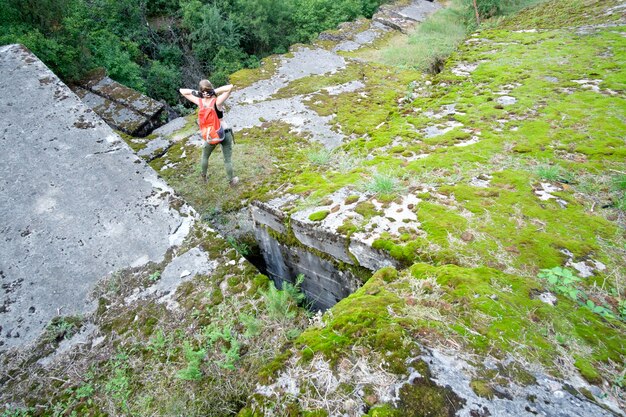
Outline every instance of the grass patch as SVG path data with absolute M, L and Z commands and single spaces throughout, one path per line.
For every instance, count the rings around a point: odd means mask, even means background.
M 417 26 L 413 32 L 407 37 L 398 37 L 390 39 L 390 45 L 378 52 L 375 60 L 384 64 L 406 68 L 410 68 L 435 74 L 441 72 L 448 56 L 453 53 L 470 32 L 477 27 L 473 8 L 471 0 L 453 0 L 451 5 L 438 11 L 425 21 Z M 546 0 L 507 0 L 503 1 L 478 1 L 482 22 L 485 27 L 493 26 L 499 17 L 512 14 L 524 8 L 540 3 Z
M 400 41 L 396 44 L 382 50 L 380 54 L 380 61 L 385 64 L 405 68 L 411 68 L 434 73 L 439 72 L 443 67 L 445 59 L 455 50 L 457 46 L 465 37 L 469 30 L 465 17 L 464 8 L 456 1 L 451 7 L 440 10 L 423 23 L 418 26 L 405 42 Z
M 557 165 L 543 164 L 536 168 L 535 172 L 538 177 L 544 180 L 555 182 L 570 183 L 574 183 L 574 176 L 569 172 Z
M 392 196 L 404 191 L 404 187 L 399 178 L 388 172 L 376 172 L 368 182 L 364 183 L 363 187 L 365 190 L 378 196 Z
M 611 186 L 612 190 L 617 191 L 626 191 L 626 174 L 619 174 L 611 179 Z
M 325 148 L 320 149 L 312 151 L 306 155 L 308 159 L 313 165 L 323 166 L 328 165 L 331 161 L 333 155 L 333 151 Z

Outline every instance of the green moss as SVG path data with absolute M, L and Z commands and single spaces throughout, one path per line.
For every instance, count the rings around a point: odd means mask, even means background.
M 330 210 L 323 210 L 310 214 L 312 215 L 309 215 L 308 219 L 314 222 L 322 221 L 323 220 L 330 214 Z
M 576 355 L 574 357 L 575 360 L 574 365 L 579 371 L 584 378 L 591 383 L 600 383 L 602 379 L 601 378 L 600 374 L 587 358 Z
M 333 307 L 333 315 L 327 317 L 327 325 L 323 328 L 315 328 L 307 330 L 299 336 L 295 343 L 304 359 L 311 359 L 315 353 L 320 353 L 333 362 L 356 345 L 365 345 L 380 352 L 384 352 L 389 368 L 396 372 L 400 373 L 406 370 L 405 360 L 409 356 L 411 348 L 404 343 L 404 329 L 395 322 L 389 314 L 389 308 L 400 305 L 401 300 L 385 288 L 384 277 L 395 275 L 390 269 L 385 269 L 368 280 L 362 288 Z
M 359 230 L 359 226 L 353 223 L 354 222 L 350 219 L 345 219 L 342 225 L 338 227 L 337 227 L 336 231 L 339 233 L 343 234 L 345 236 L 349 236 L 353 233 Z
M 332 74 L 316 75 L 300 78 L 291 82 L 288 86 L 282 88 L 272 96 L 275 98 L 285 98 L 297 95 L 301 95 L 317 93 L 309 102 L 309 106 L 313 105 L 316 111 L 323 109 L 314 104 L 317 100 L 323 100 L 323 95 L 319 92 L 324 88 L 342 84 L 362 78 L 364 70 L 362 65 L 356 64 L 349 64 L 343 69 Z M 330 98 L 327 94 L 325 97 Z
M 400 410 L 395 409 L 387 404 L 383 404 L 385 405 L 376 406 L 370 409 L 367 415 L 369 417 L 402 417 L 406 415 Z
M 251 69 L 242 69 L 230 75 L 229 78 L 230 83 L 233 84 L 236 89 L 241 89 L 251 85 L 258 81 L 271 78 L 275 73 L 280 60 L 280 56 L 272 56 L 262 60 L 261 64 L 259 68 Z
M 286 362 L 292 355 L 291 351 L 285 350 L 284 352 L 278 355 L 266 366 L 260 371 L 259 376 L 262 382 L 269 383 L 277 375 L 279 371 L 285 367 Z
M 367 219 L 378 215 L 382 215 L 384 213 L 381 211 L 376 209 L 375 205 L 370 201 L 364 201 L 357 204 L 354 211 L 362 216 Z
M 490 399 L 490 400 L 494 398 L 494 391 L 489 382 L 484 380 L 473 379 L 470 383 L 470 386 L 476 395 L 485 398 Z
M 259 290 L 263 290 L 267 289 L 268 286 L 270 281 L 268 277 L 266 275 L 262 274 L 256 274 L 253 279 L 251 289 L 250 287 L 249 293 L 250 295 L 254 295 L 258 293 Z
M 227 279 L 227 283 L 229 287 L 235 287 L 241 283 L 241 277 L 239 276 L 235 275 L 233 276 L 232 276 Z
M 358 201 L 360 197 L 359 195 L 351 195 L 346 198 L 344 202 L 345 205 L 349 205 L 354 203 Z
M 503 355 L 516 345 L 519 353 L 539 360 L 549 367 L 554 366 L 554 356 L 559 348 L 551 341 L 549 332 L 545 331 L 543 323 L 559 333 L 568 333 L 580 344 L 588 346 L 594 353 L 595 360 L 608 360 L 608 356 L 621 355 L 626 349 L 623 342 L 617 342 L 623 329 L 613 328 L 613 324 L 603 323 L 587 310 L 565 300 L 560 301 L 555 307 L 551 307 L 529 296 L 539 284 L 525 278 L 507 275 L 488 268 L 478 268 L 468 269 L 450 265 L 435 267 L 425 264 L 416 264 L 410 269 L 414 277 L 435 277 L 445 293 L 440 299 L 454 306 L 454 323 L 449 328 L 463 337 L 469 338 L 471 346 L 479 352 L 489 352 L 493 355 Z M 507 368 L 502 368 L 499 372 L 519 384 L 525 385 L 534 383 L 534 377 L 517 365 Z M 495 289 L 499 287 L 508 288 L 507 292 Z M 589 364 L 581 360 L 581 366 Z M 467 328 L 472 329 L 471 333 L 466 331 Z
M 507 19 L 502 26 L 503 28 L 520 29 L 533 29 L 556 28 L 587 25 L 604 22 L 618 19 L 617 12 L 611 16 L 607 16 L 604 12 L 611 7 L 617 6 L 620 3 L 616 0 L 601 1 L 603 0 L 573 0 L 569 1 L 557 0 L 552 0 L 539 5 L 511 18 Z
M 437 243 L 443 246 L 448 246 L 448 233 L 452 231 L 461 231 L 466 229 L 467 225 L 467 220 L 455 212 L 439 204 L 425 201 L 419 203 L 416 209 L 418 218 L 422 223 L 422 227 L 427 233 L 429 240 Z
M 381 279 L 386 282 L 392 282 L 398 279 L 399 275 L 398 271 L 395 268 L 391 267 L 385 267 L 376 272 L 376 277 Z
M 120 131 L 115 131 L 131 148 L 134 152 L 138 152 L 146 147 L 152 135 L 145 138 L 137 138 L 125 133 Z
M 400 394 L 399 409 L 406 415 L 420 415 L 432 417 L 448 417 L 456 415 L 456 412 L 462 408 L 465 403 L 450 387 L 441 387 L 434 383 L 426 376 L 421 378 L 416 378 L 412 384 L 406 384 L 401 387 Z

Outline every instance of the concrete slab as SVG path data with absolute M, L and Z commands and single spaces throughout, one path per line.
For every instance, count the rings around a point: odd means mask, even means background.
M 437 2 L 426 0 L 414 0 L 407 6 L 400 8 L 395 5 L 384 5 L 380 7 L 377 13 L 373 16 L 373 20 L 391 28 L 402 32 L 407 33 L 414 27 L 416 23 L 424 21 L 428 16 L 438 10 L 442 6 Z
M 118 103 L 79 87 L 74 87 L 73 90 L 82 100 L 86 104 L 92 109 L 112 127 L 118 130 L 128 132 L 136 132 L 141 130 L 146 121 L 146 117 Z
M 344 58 L 330 51 L 318 48 L 299 47 L 292 51 L 292 56 L 288 58 L 282 57 L 276 74 L 270 80 L 261 80 L 242 90 L 232 92 L 229 102 L 229 104 L 249 104 L 269 99 L 273 94 L 293 81 L 302 78 L 312 75 L 318 75 L 335 72 L 345 68 L 346 62 Z
M 398 14 L 404 18 L 418 22 L 422 22 L 431 14 L 438 10 L 442 7 L 439 3 L 435 1 L 425 0 L 417 0 L 412 3 L 408 6 L 397 11 Z
M 144 136 L 148 134 L 156 127 L 161 125 L 161 114 L 165 108 L 163 104 L 137 91 L 118 83 L 107 76 L 103 68 L 93 72 L 77 86 L 72 89 L 99 115 L 112 127 L 134 136 Z
M 181 244 L 195 219 L 195 213 L 186 204 L 176 210 L 168 203 L 172 190 L 89 108 L 40 61 L 22 45 L 0 46 L 0 144 L 4 150 L 0 155 L 0 350 L 22 346 L 34 340 L 54 316 L 84 314 L 94 307 L 87 298 L 98 280 L 113 271 L 163 259 L 169 247 Z

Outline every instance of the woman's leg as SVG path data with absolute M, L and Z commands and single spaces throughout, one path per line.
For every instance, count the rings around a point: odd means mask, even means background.
M 201 168 L 202 176 L 203 180 L 206 180 L 206 176 L 208 165 L 208 161 L 210 156 L 214 149 L 215 149 L 216 145 L 211 145 L 206 142 L 205 141 L 203 148 L 201 163 Z
M 221 142 L 224 159 L 225 167 L 227 175 L 229 181 L 233 181 L 233 169 L 231 157 L 232 157 L 233 138 L 232 131 L 229 130 L 225 132 L 225 139 Z

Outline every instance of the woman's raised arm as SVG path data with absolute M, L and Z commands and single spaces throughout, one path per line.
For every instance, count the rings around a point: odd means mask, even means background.
M 192 94 L 194 90 L 190 89 L 180 88 L 182 89 L 179 89 L 180 94 L 182 95 L 188 100 L 194 103 L 194 104 L 198 105 L 200 99 Z
M 215 93 L 218 94 L 217 101 L 216 99 L 216 104 L 219 108 L 229 96 L 233 88 L 233 85 L 225 85 L 215 89 Z

